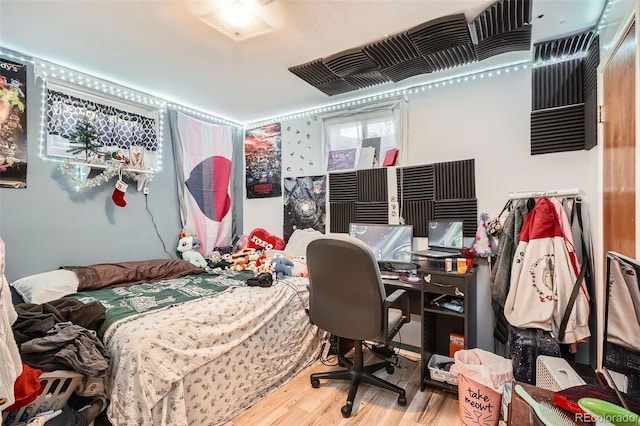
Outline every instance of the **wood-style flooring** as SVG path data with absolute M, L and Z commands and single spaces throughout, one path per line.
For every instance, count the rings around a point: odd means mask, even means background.
M 303 371 L 283 386 L 229 422 L 226 426 L 271 425 L 285 426 L 330 425 L 405 425 L 456 426 L 465 424 L 459 418 L 457 397 L 453 394 L 428 388 L 421 392 L 419 384 L 420 379 L 419 362 L 400 355 L 399 366 L 391 376 L 384 369 L 375 374 L 404 388 L 406 392 L 407 405 L 403 407 L 397 404 L 397 394 L 392 392 L 365 384 L 361 385 L 357 393 L 351 418 L 343 418 L 340 409 L 345 404 L 349 383 L 342 380 L 322 380 L 319 388 L 315 389 L 311 387 L 309 375 L 315 372 L 328 371 L 341 368 L 326 366 L 318 361 Z M 365 358 L 365 363 L 377 362 L 369 353 Z

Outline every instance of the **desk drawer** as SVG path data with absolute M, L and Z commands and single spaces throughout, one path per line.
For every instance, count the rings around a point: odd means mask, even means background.
M 451 276 L 435 275 L 426 273 L 423 278 L 424 281 L 423 286 L 424 292 L 442 294 L 454 296 L 463 297 L 466 290 L 465 285 L 465 277 Z

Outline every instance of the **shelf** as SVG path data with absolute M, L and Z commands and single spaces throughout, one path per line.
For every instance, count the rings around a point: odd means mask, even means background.
M 121 169 L 124 172 L 136 173 L 145 174 L 149 174 L 153 172 L 146 169 L 131 167 L 119 167 L 125 165 L 122 163 L 96 163 L 80 161 L 69 161 L 69 164 L 79 166 L 85 166 L 93 168 L 105 170 L 115 168 Z
M 435 306 L 433 307 L 425 307 L 424 310 L 425 312 L 429 312 L 443 315 L 457 317 L 461 318 L 465 318 L 465 314 L 450 310 L 449 309 L 436 307 Z

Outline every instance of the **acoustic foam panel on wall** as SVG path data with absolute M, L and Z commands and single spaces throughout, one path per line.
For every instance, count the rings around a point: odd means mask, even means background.
M 349 224 L 356 221 L 356 204 L 351 202 L 335 202 L 329 204 L 330 214 L 330 233 L 348 233 L 349 229 Z
M 382 202 L 368 203 L 356 202 L 356 222 L 361 223 L 384 224 L 388 224 L 388 202 Z
M 388 200 L 387 173 L 387 168 L 376 168 L 374 169 L 365 169 L 356 171 L 357 193 L 357 202 L 382 202 L 386 203 Z
M 574 59 L 546 64 L 534 67 L 532 73 L 531 151 L 532 155 L 593 148 L 597 142 L 597 109 L 595 92 L 597 94 L 597 69 L 599 62 L 599 37 L 592 30 L 558 39 L 534 44 L 534 58 L 538 61 L 556 60 L 564 56 L 583 55 Z
M 396 169 L 397 185 L 398 201 L 431 200 L 435 199 L 435 189 L 434 166 L 432 163 L 427 165 L 405 167 L 399 167 Z
M 577 104 L 546 110 L 540 110 L 531 112 L 531 155 L 534 155 L 557 152 L 572 151 L 584 149 L 585 145 L 585 123 L 584 104 Z
M 420 201 L 407 201 L 403 202 L 402 215 L 405 220 L 405 224 L 413 226 L 413 237 L 428 237 L 428 221 L 433 219 L 434 215 L 434 201 L 430 200 L 422 200 Z
M 353 202 L 356 198 L 357 195 L 356 172 L 345 172 L 343 173 L 329 173 L 329 202 Z
M 477 199 L 461 199 L 459 200 L 436 200 L 434 203 L 434 219 L 446 219 L 448 218 L 463 219 L 463 235 L 466 237 L 474 237 L 477 229 L 478 216 L 477 209 Z
M 363 46 L 348 49 L 332 55 L 289 68 L 289 71 L 329 96 L 385 83 L 398 82 L 407 78 L 463 65 L 503 53 L 520 50 L 529 50 L 531 43 L 531 0 L 498 0 L 483 11 L 469 24 L 462 13 L 442 17 L 420 24 L 409 29 Z M 469 25 L 474 28 L 472 36 Z
M 476 194 L 475 189 L 475 159 L 455 161 L 434 164 L 435 200 L 450 199 L 470 199 L 475 198 Z

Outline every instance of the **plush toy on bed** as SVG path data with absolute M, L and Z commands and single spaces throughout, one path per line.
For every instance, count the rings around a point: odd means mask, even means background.
M 184 232 L 180 234 L 180 238 L 178 244 L 177 249 L 181 254 L 183 259 L 198 267 L 205 268 L 209 265 L 204 258 L 201 253 L 196 250 L 199 246 L 200 242 L 194 234 Z
M 292 271 L 294 264 L 291 260 L 284 257 L 277 256 L 271 261 L 271 265 L 272 265 L 276 274 L 276 278 L 279 279 L 292 276 Z

